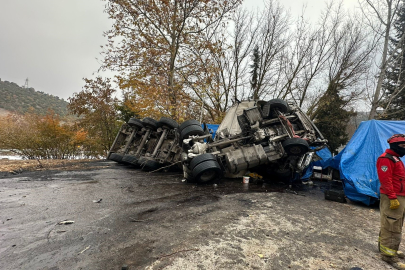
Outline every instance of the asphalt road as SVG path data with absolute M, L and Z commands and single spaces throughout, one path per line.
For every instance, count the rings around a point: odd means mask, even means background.
M 293 191 L 289 191 L 286 186 L 275 184 L 242 184 L 242 180 L 226 180 L 217 185 L 197 186 L 182 182 L 182 175 L 174 172 L 162 173 L 148 173 L 128 168 L 109 161 L 100 161 L 92 164 L 99 168 L 89 170 L 24 172 L 18 175 L 0 174 L 0 269 L 120 269 L 125 265 L 130 269 L 330 269 L 393 269 L 378 258 L 377 243 L 379 225 L 379 208 L 349 203 L 345 204 L 324 200 L 323 193 L 324 184 Z M 75 221 L 70 224 L 58 224 L 63 221 Z

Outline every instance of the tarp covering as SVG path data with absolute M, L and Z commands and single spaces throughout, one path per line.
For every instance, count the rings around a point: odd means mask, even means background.
M 380 184 L 378 178 L 376 167 L 376 163 L 377 159 L 389 146 L 386 139 L 397 133 L 405 133 L 405 121 L 393 121 L 371 120 L 362 122 L 346 146 L 331 162 L 331 166 L 340 170 L 340 176 L 344 183 L 344 188 L 345 194 L 350 200 L 362 202 L 368 205 L 372 204 L 379 199 L 379 190 Z

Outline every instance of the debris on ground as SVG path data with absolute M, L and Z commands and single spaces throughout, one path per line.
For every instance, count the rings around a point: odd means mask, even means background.
M 149 220 L 140 220 L 129 217 L 130 221 L 133 222 L 144 222 Z
M 99 200 L 93 200 L 93 203 L 99 203 L 103 200 L 101 199 L 97 199 Z
M 264 179 L 262 178 L 264 177 L 256 173 L 249 173 L 248 176 L 256 180 L 260 179 Z
M 87 246 L 85 249 L 78 253 L 79 256 L 81 254 L 90 248 L 90 246 Z
M 62 221 L 56 224 L 59 225 L 67 225 L 72 224 L 76 221 L 70 220 L 66 220 Z

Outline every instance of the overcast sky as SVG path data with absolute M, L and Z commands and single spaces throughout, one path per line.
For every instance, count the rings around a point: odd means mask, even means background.
M 100 0 L 0 0 L 0 79 L 14 82 L 22 86 L 28 77 L 29 85 L 37 90 L 67 99 L 75 92 L 79 92 L 83 85 L 83 77 L 92 78 L 100 65 L 96 60 L 100 55 L 100 45 L 104 45 L 106 40 L 102 35 L 103 31 L 108 30 L 111 24 L 107 16 L 103 11 L 105 2 Z M 307 15 L 316 18 L 324 5 L 322 0 L 295 0 L 291 1 L 279 1 L 291 10 L 293 16 L 299 16 L 303 3 L 307 3 Z M 245 0 L 245 5 L 251 7 L 261 7 L 263 0 Z M 358 0 L 343 0 L 346 6 L 352 8 Z

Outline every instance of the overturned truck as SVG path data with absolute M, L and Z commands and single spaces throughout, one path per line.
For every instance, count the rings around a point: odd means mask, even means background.
M 152 118 L 147 117 L 141 120 L 132 117 L 128 122 L 123 124 L 115 139 L 115 140 L 108 154 L 107 159 L 132 166 L 136 168 L 141 168 L 146 171 L 150 171 L 157 170 L 163 166 L 179 163 L 182 150 L 179 145 L 178 130 L 178 123 L 170 118 L 162 117 L 158 122 Z
M 164 167 L 171 167 L 182 168 L 185 178 L 188 182 L 205 183 L 211 182 L 224 177 L 237 178 L 251 172 L 256 172 L 270 180 L 275 178 L 291 181 L 298 177 L 314 158 L 315 152 L 326 146 L 327 141 L 306 114 L 297 105 L 278 99 L 267 101 L 245 101 L 239 102 L 230 108 L 213 138 L 206 126 L 202 127 L 198 121 L 191 119 L 179 125 L 173 120 L 168 118 L 161 118 L 158 122 L 151 118 L 145 118 L 141 120 L 133 118 L 122 126 L 108 155 L 108 159 L 140 168 L 147 171 L 152 171 Z

